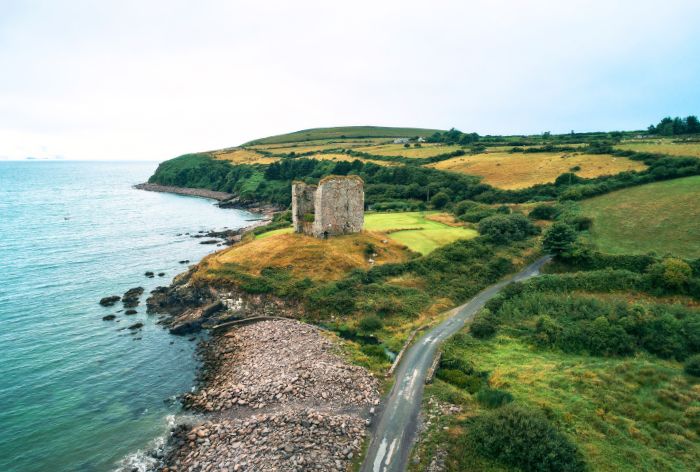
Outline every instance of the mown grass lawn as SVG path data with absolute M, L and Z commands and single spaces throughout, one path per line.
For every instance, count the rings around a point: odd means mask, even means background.
M 364 229 L 370 231 L 387 232 L 389 238 L 406 246 L 410 249 L 424 255 L 443 245 L 447 244 L 459 239 L 471 239 L 478 235 L 477 231 L 469 228 L 450 226 L 446 224 L 428 219 L 430 215 L 438 214 L 438 212 L 398 212 L 394 213 L 366 213 Z M 291 233 L 293 228 L 282 228 L 258 235 L 257 238 L 265 238 L 280 234 Z
M 653 183 L 614 192 L 587 200 L 581 203 L 581 213 L 594 219 L 593 227 L 590 231 L 590 239 L 599 249 L 611 253 L 645 253 L 653 251 L 661 255 L 670 254 L 682 257 L 693 258 L 700 257 L 700 175 L 685 178 Z

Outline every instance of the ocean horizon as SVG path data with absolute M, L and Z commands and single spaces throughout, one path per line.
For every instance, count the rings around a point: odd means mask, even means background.
M 186 259 L 192 264 L 219 248 L 190 237 L 200 231 L 241 228 L 258 215 L 217 207 L 212 200 L 137 190 L 131 186 L 146 181 L 157 166 L 157 162 L 131 161 L 8 160 L 0 162 L 0 317 L 4 328 L 0 333 L 0 426 L 0 470 L 10 472 L 144 470 L 144 452 L 161 442 L 181 412 L 177 397 L 193 388 L 198 362 L 195 355 L 196 339 L 171 335 L 157 323 L 158 317 L 146 314 L 145 299 L 156 286 L 168 285 L 173 277 L 187 269 Z M 103 296 L 120 295 L 132 287 L 145 288 L 135 315 L 126 315 L 120 302 L 110 308 L 97 304 Z M 165 273 L 162 277 L 146 278 L 144 272 Z M 134 323 L 143 323 L 141 330 L 126 329 Z M 116 314 L 114 321 L 103 321 L 104 315 Z

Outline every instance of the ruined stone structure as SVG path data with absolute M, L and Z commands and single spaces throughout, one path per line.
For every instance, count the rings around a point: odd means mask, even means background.
M 292 215 L 295 232 L 307 234 L 320 238 L 344 234 L 358 233 L 362 230 L 364 219 L 364 195 L 362 179 L 356 176 L 329 176 L 322 179 L 318 185 L 308 185 L 302 182 L 292 182 Z

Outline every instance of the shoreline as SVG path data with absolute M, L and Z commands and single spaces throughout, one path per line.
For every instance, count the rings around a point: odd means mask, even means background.
M 250 295 L 232 286 L 212 286 L 193 277 L 201 261 L 176 277 L 170 286 L 154 290 L 146 302 L 148 312 L 166 315 L 162 326 L 173 334 L 190 335 L 206 330 L 210 335 L 199 344 L 197 351 L 201 360 L 193 390 L 181 395 L 181 410 L 176 416 L 190 419 L 181 422 L 167 433 L 164 448 L 148 454 L 154 462 L 147 470 L 153 472 L 180 472 L 190 470 L 256 471 L 261 470 L 302 471 L 313 465 L 331 471 L 348 471 L 361 452 L 380 401 L 379 380 L 366 369 L 352 364 L 341 353 L 342 343 L 330 338 L 315 325 L 302 322 L 303 308 L 291 302 L 263 294 Z M 234 320 L 243 322 L 230 324 L 227 329 L 213 327 Z M 241 234 L 253 228 L 249 226 L 240 230 Z
M 170 186 L 166 186 L 158 184 L 148 183 L 143 183 L 132 186 L 136 189 L 164 193 L 169 193 L 188 196 L 207 198 L 216 200 L 221 202 L 232 199 L 235 195 L 226 192 L 222 192 L 205 189 L 193 188 Z
M 146 182 L 144 183 L 133 185 L 134 189 L 156 192 L 211 199 L 216 200 L 219 207 L 226 209 L 235 209 L 247 211 L 253 213 L 259 213 L 263 215 L 263 219 L 267 220 L 271 219 L 273 214 L 280 211 L 287 209 L 277 204 L 254 201 L 244 201 L 237 195 L 226 192 L 215 191 L 207 189 L 171 186 L 168 186 Z

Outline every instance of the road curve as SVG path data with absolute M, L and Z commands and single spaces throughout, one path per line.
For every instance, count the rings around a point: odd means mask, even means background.
M 409 454 L 416 430 L 417 420 L 420 409 L 426 375 L 440 344 L 461 329 L 467 321 L 470 321 L 479 310 L 504 287 L 513 282 L 525 280 L 538 275 L 541 267 L 551 258 L 547 256 L 539 259 L 514 275 L 481 291 L 468 302 L 454 309 L 452 316 L 430 330 L 406 351 L 396 372 L 396 381 L 377 420 L 376 427 L 361 469 L 362 472 L 402 472 L 406 470 Z

